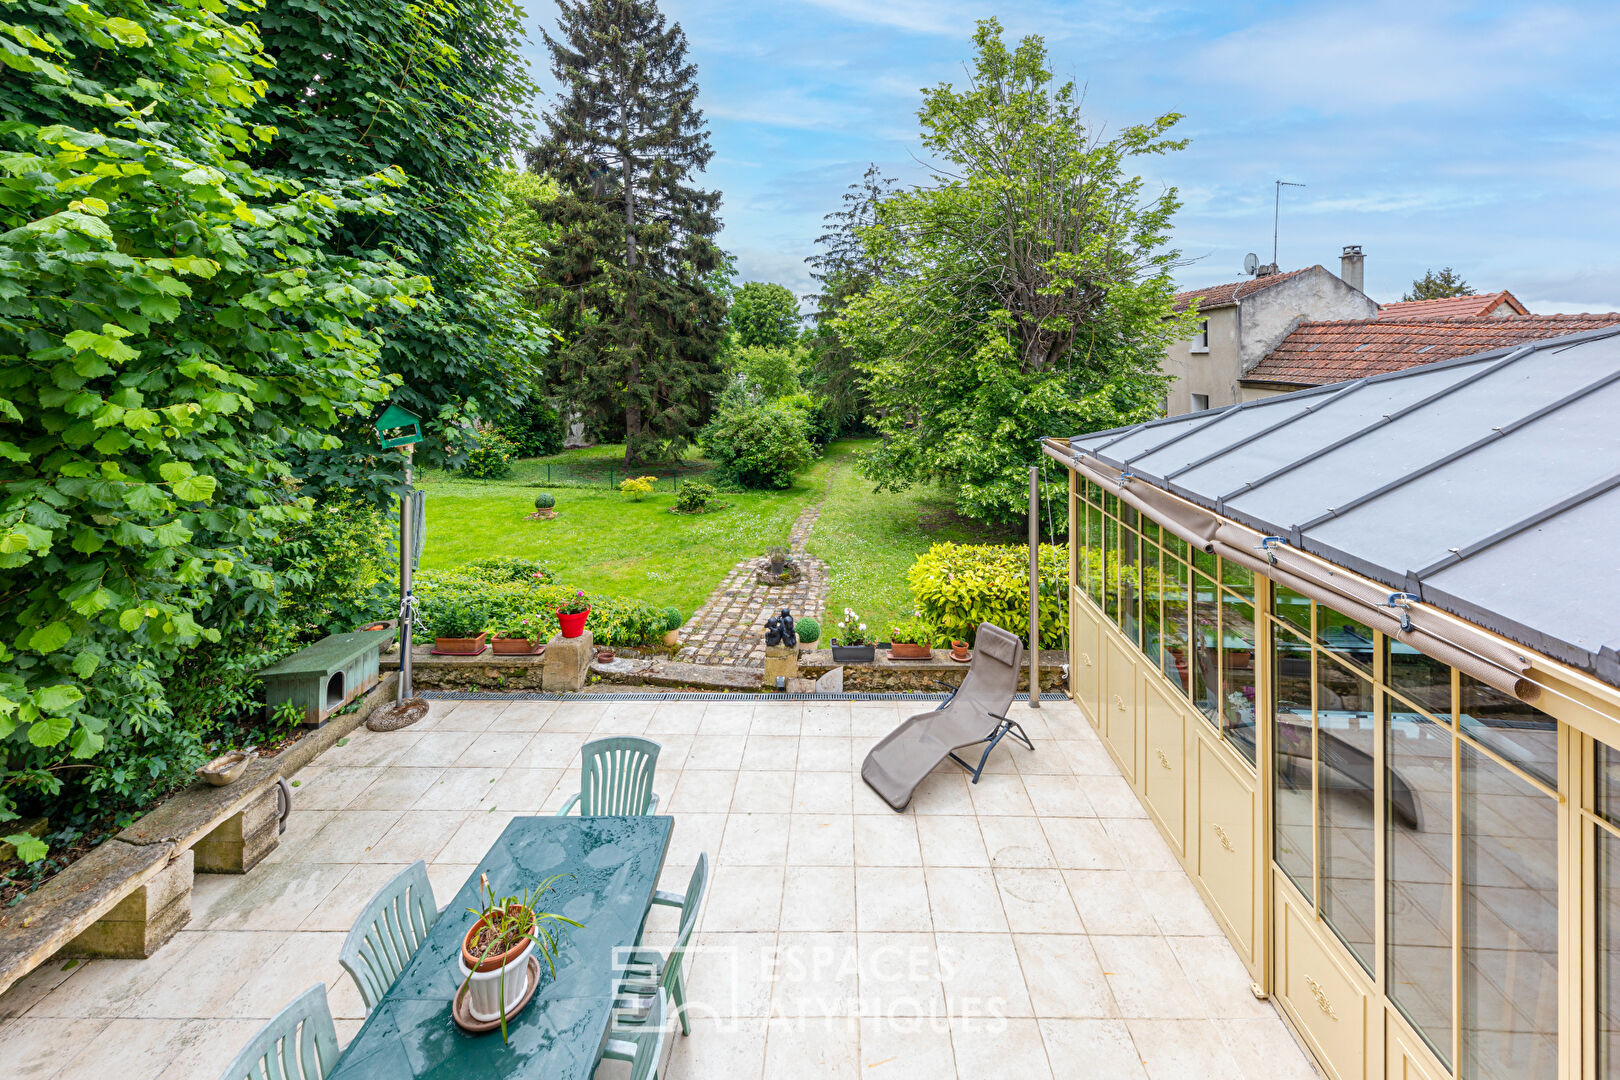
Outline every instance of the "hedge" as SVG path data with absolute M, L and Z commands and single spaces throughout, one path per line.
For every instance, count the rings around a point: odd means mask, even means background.
M 432 634 L 436 621 L 460 623 L 469 607 L 481 614 L 486 625 L 498 626 L 528 615 L 551 616 L 557 603 L 576 591 L 571 587 L 553 583 L 551 574 L 533 563 L 518 559 L 489 559 L 450 570 L 421 572 L 414 580 L 420 618 Z M 664 632 L 665 610 L 639 599 L 596 594 L 589 597 L 591 610 L 586 625 L 599 645 L 634 646 L 656 643 Z
M 980 623 L 987 622 L 1008 630 L 1021 637 L 1027 635 L 1029 564 L 1028 548 L 1022 546 L 970 545 L 940 542 L 919 557 L 906 576 L 920 614 L 939 629 L 957 639 L 972 641 Z M 1061 648 L 1067 620 L 1067 549 L 1053 545 L 1039 546 L 1040 636 L 1042 648 Z

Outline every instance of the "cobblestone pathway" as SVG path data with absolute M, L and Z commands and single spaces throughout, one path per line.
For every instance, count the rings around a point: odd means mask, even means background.
M 790 533 L 791 558 L 804 573 L 799 583 L 774 587 L 756 582 L 755 573 L 766 566 L 769 558 L 763 554 L 737 563 L 681 629 L 682 648 L 677 659 L 696 663 L 764 668 L 764 622 L 783 607 L 788 607 L 796 618 L 809 615 L 823 622 L 827 585 L 827 565 L 805 552 L 805 541 L 820 514 L 820 504 L 807 507 L 796 520 Z

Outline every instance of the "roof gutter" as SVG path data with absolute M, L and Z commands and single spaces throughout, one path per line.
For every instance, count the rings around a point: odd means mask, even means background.
M 1283 538 L 1266 536 L 1150 484 L 1138 483 L 1131 473 L 1061 445 L 1043 441 L 1043 452 L 1103 487 L 1193 546 L 1243 565 L 1281 585 L 1324 604 L 1520 700 L 1531 704 L 1540 698 L 1541 687 L 1530 678 L 1531 660 L 1502 640 L 1447 616 L 1410 594 L 1390 591 L 1388 587 L 1352 574 L 1289 546 Z

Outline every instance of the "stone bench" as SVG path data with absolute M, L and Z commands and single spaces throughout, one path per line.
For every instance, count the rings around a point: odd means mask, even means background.
M 50 958 L 148 958 L 188 923 L 194 873 L 247 873 L 279 844 L 280 814 L 276 795 L 279 780 L 289 777 L 360 724 L 372 708 L 393 696 L 398 676 L 389 676 L 368 695 L 361 709 L 325 724 L 272 758 L 255 758 L 236 782 L 219 788 L 198 783 L 186 788 L 90 852 L 14 906 L 0 912 L 0 993 Z

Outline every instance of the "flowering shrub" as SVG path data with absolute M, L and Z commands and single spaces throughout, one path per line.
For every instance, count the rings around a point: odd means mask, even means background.
M 652 492 L 657 478 L 653 476 L 643 476 L 632 478 L 627 478 L 620 483 L 620 491 L 630 497 L 632 501 L 639 502 Z
M 509 639 L 525 639 L 532 643 L 543 630 L 549 631 L 548 620 L 543 620 L 539 615 L 526 613 L 506 620 L 502 623 L 499 633 L 501 637 Z
M 836 623 L 837 634 L 832 637 L 832 644 L 843 646 L 857 646 L 873 643 L 866 623 L 860 620 L 859 615 L 851 609 L 846 607 L 841 620 Z

